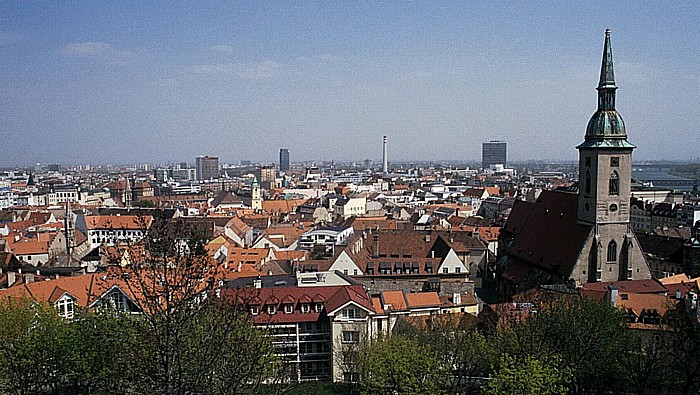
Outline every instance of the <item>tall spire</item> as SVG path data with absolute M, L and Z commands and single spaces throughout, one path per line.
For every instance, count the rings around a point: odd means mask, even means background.
M 605 88 L 616 88 L 614 80 L 614 75 L 612 53 L 612 49 L 611 45 L 610 36 L 611 30 L 606 28 L 605 35 L 605 42 L 604 46 L 601 70 L 600 79 L 598 89 Z
M 615 110 L 615 92 L 617 88 L 614 79 L 614 73 L 612 51 L 610 36 L 611 30 L 606 28 L 605 35 L 605 42 L 604 46 L 599 84 L 597 88 L 599 100 L 598 101 L 598 110 Z
M 605 39 L 599 84 L 597 88 L 598 94 L 598 108 L 589 121 L 586 131 L 584 143 L 578 146 L 578 148 L 608 147 L 625 148 L 634 148 L 633 145 L 626 141 L 627 136 L 625 126 L 622 118 L 616 110 L 615 105 L 617 85 L 615 85 L 613 68 L 612 49 L 610 37 L 610 29 L 606 29 L 605 34 Z

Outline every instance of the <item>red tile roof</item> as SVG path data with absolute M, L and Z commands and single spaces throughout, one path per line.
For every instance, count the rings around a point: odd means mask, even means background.
M 606 292 L 610 284 L 611 284 L 617 287 L 619 293 L 648 293 L 663 294 L 667 292 L 667 289 L 657 281 L 653 279 L 645 279 L 643 280 L 631 280 L 608 282 L 587 283 L 583 285 L 583 291 Z

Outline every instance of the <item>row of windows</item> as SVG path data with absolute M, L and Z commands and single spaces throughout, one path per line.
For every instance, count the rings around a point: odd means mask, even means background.
M 290 314 L 294 312 L 294 308 L 293 304 L 285 303 L 282 308 L 285 314 Z M 300 311 L 303 313 L 308 313 L 312 310 L 310 304 L 306 303 L 302 303 L 300 306 Z M 278 309 L 277 305 L 271 304 L 267 306 L 267 313 L 272 315 L 276 313 Z M 259 305 L 250 305 L 249 307 L 251 314 L 255 315 L 260 314 Z M 320 313 L 323 309 L 323 303 L 315 303 L 314 308 L 315 312 Z
M 394 274 L 419 274 L 419 267 L 414 267 L 412 268 L 394 268 Z M 392 268 L 382 268 L 378 271 L 383 275 L 392 275 Z M 367 267 L 367 275 L 374 275 L 374 268 Z M 425 272 L 429 274 L 433 273 L 432 267 L 426 267 Z M 461 273 L 461 267 L 454 267 L 454 273 Z M 447 274 L 449 273 L 449 268 L 445 267 L 442 269 L 442 273 Z M 358 275 L 356 268 L 353 275 Z M 348 271 L 344 270 L 344 274 L 348 275 Z

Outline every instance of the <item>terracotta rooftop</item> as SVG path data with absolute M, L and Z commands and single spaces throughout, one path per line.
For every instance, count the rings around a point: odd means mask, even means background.
M 91 215 L 89 216 L 85 216 L 85 222 L 88 230 L 107 229 L 126 229 L 137 230 L 145 228 L 148 229 L 153 221 L 153 216 L 145 216 L 123 215 L 114 216 L 102 215 Z

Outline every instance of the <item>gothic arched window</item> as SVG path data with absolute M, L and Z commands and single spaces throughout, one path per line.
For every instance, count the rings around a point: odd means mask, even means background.
M 590 171 L 587 170 L 586 172 L 585 181 L 585 193 L 586 195 L 590 194 L 591 188 L 591 178 Z
M 607 262 L 611 263 L 612 262 L 616 262 L 617 260 L 617 243 L 613 240 L 608 244 L 607 255 Z
M 615 196 L 619 195 L 619 176 L 617 172 L 618 171 L 613 171 L 610 177 L 609 184 L 609 195 L 611 196 Z

